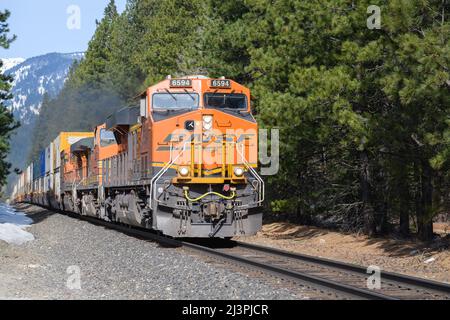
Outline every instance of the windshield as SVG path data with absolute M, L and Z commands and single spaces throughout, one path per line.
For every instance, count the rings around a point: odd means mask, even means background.
M 107 147 L 107 146 L 116 144 L 116 140 L 113 132 L 108 130 L 102 129 L 101 128 L 100 135 L 100 143 L 101 147 Z
M 152 101 L 153 109 L 156 110 L 168 110 L 189 109 L 197 109 L 199 104 L 199 97 L 197 93 L 158 93 L 153 95 Z
M 243 94 L 226 94 L 212 93 L 210 94 L 205 94 L 205 107 L 208 108 L 232 109 L 242 110 L 243 109 L 247 109 L 247 97 Z

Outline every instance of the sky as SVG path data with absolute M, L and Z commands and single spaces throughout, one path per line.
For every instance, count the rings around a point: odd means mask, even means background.
M 12 13 L 8 21 L 11 34 L 17 35 L 17 40 L 13 42 L 7 50 L 0 48 L 0 58 L 28 58 L 52 52 L 68 53 L 75 52 L 86 51 L 89 42 L 95 30 L 95 19 L 102 19 L 104 8 L 110 0 L 0 0 L 0 11 L 7 9 Z M 116 4 L 120 13 L 124 10 L 126 4 L 126 0 L 116 0 Z

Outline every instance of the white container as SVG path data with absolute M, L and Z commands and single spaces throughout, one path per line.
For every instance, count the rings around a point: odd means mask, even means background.
M 46 147 L 45 152 L 45 175 L 44 192 L 54 191 L 53 190 L 53 173 L 54 175 L 53 169 L 54 171 L 53 164 L 54 151 L 53 148 L 53 142 L 48 146 Z

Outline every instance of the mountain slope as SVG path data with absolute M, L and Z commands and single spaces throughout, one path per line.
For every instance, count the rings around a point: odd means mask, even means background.
M 3 59 L 5 72 L 14 78 L 12 88 L 13 99 L 8 101 L 7 105 L 13 113 L 15 118 L 21 122 L 21 127 L 16 130 L 11 139 L 11 149 L 8 160 L 12 165 L 12 169 L 16 168 L 23 169 L 26 164 L 27 157 L 31 146 L 31 135 L 35 126 L 36 120 L 39 116 L 41 106 L 44 95 L 46 94 L 50 97 L 56 96 L 62 88 L 67 77 L 70 68 L 74 61 L 82 58 L 84 53 L 71 53 L 67 54 L 55 53 L 48 54 L 27 59 L 21 62 L 21 58 L 13 59 Z M 8 178 L 8 185 L 17 178 L 13 172 Z
M 17 65 L 25 61 L 25 59 L 21 58 L 4 58 L 6 59 L 1 59 L 3 63 L 3 64 L 0 70 L 1 73 L 4 73 Z
M 9 106 L 12 110 L 16 119 L 20 120 L 23 124 L 30 124 L 34 122 L 35 118 L 39 113 L 40 108 L 43 96 L 46 92 L 51 97 L 56 95 L 61 89 L 67 76 L 70 67 L 74 61 L 82 58 L 83 54 L 81 53 L 62 54 L 58 53 L 51 53 L 46 55 L 30 58 L 10 68 L 5 72 L 14 78 L 12 91 L 14 98 L 9 102 Z

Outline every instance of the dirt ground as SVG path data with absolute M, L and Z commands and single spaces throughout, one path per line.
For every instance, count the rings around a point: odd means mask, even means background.
M 364 266 L 374 265 L 379 267 L 383 270 L 401 273 L 433 280 L 446 282 L 450 283 L 450 244 L 449 237 L 427 244 L 416 241 L 410 241 L 382 238 L 369 238 L 362 235 L 342 233 L 314 227 L 293 225 L 288 223 L 271 223 L 263 226 L 263 230 L 255 236 L 247 238 L 238 238 L 238 240 L 268 246 L 275 247 L 289 251 L 332 259 Z M 434 230 L 442 236 L 450 233 L 450 225 L 443 223 L 434 225 Z

